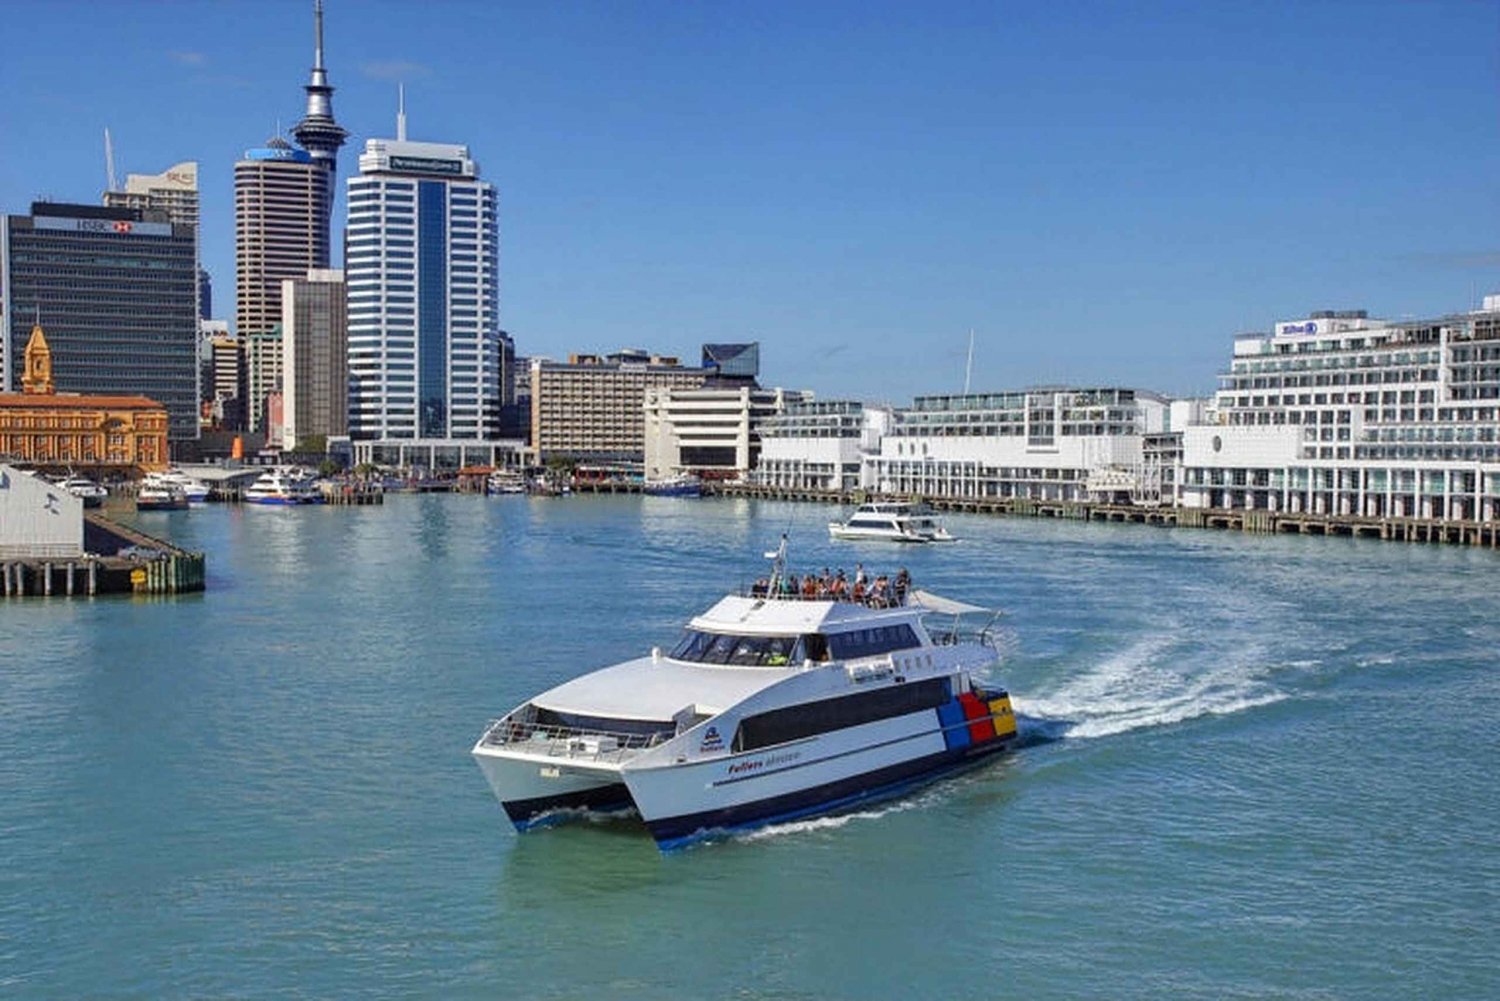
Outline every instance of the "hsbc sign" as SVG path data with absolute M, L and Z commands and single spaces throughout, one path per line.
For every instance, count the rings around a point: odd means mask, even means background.
M 38 230 L 47 230 L 131 236 L 172 236 L 171 224 L 122 220 L 38 216 L 33 219 L 33 227 Z

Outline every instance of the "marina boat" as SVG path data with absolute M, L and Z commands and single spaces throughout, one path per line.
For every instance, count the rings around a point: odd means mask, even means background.
M 143 482 L 154 485 L 175 486 L 181 489 L 190 503 L 203 503 L 207 498 L 210 491 L 208 485 L 190 476 L 179 469 L 172 468 L 162 472 L 147 473 Z
M 908 543 L 945 542 L 955 539 L 940 522 L 926 507 L 905 502 L 874 502 L 860 505 L 847 521 L 829 523 L 829 531 L 832 538 L 846 540 L 881 540 Z
M 518 474 L 497 471 L 489 474 L 486 481 L 486 492 L 490 495 L 507 495 L 524 494 L 526 490 L 525 479 Z
M 688 497 L 697 497 L 701 495 L 701 483 L 697 477 L 689 475 L 683 475 L 666 479 L 644 481 L 643 492 L 648 495 L 657 496 Z
M 786 573 L 784 540 L 768 576 L 743 593 L 732 593 L 692 620 L 678 645 L 583 675 L 537 695 L 487 727 L 471 752 L 514 826 L 522 831 L 589 812 L 635 811 L 664 851 L 716 834 L 839 811 L 895 795 L 1013 746 L 1017 735 L 1008 694 L 978 681 L 999 659 L 990 630 L 997 613 L 910 589 L 898 603 L 878 607 L 831 597 L 804 599 Z
M 247 503 L 285 506 L 322 503 L 324 499 L 317 488 L 314 478 L 302 470 L 295 467 L 277 467 L 264 472 L 245 490 L 244 499 Z
M 136 495 L 136 510 L 141 511 L 184 510 L 189 506 L 188 498 L 182 489 L 174 484 L 160 483 L 151 483 L 143 481 Z
M 108 495 L 107 489 L 86 477 L 70 475 L 57 482 L 57 486 L 82 500 L 85 508 L 96 508 L 101 506 Z

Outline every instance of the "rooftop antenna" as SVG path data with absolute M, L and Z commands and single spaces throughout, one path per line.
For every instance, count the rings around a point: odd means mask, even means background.
M 397 140 L 403 142 L 407 140 L 406 117 L 404 101 L 404 84 L 398 84 L 398 104 L 397 127 Z
M 118 190 L 117 184 L 113 148 L 110 130 L 107 126 L 104 130 L 104 143 L 107 177 L 107 190 L 113 192 Z
M 974 331 L 972 326 L 969 332 L 969 341 L 965 375 L 964 390 L 964 395 L 968 395 L 970 391 L 974 345 Z

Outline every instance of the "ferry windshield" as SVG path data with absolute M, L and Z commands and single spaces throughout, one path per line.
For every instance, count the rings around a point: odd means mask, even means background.
M 668 656 L 681 661 L 742 666 L 784 666 L 790 663 L 800 663 L 804 656 L 801 638 L 786 636 L 739 636 L 688 630 Z

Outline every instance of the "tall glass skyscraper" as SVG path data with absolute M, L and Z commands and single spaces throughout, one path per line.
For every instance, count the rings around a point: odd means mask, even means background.
M 407 141 L 400 126 L 401 139 L 369 139 L 359 161 L 359 175 L 348 180 L 349 216 L 345 238 L 349 325 L 350 437 L 361 440 L 456 441 L 495 438 L 499 433 L 501 368 L 497 281 L 498 265 L 497 195 L 494 186 L 481 178 L 466 146 Z
M 56 387 L 61 392 L 147 396 L 167 407 L 171 440 L 197 439 L 199 432 L 197 378 L 196 226 L 172 224 L 163 212 L 38 201 L 29 216 L 0 217 L 0 315 L 6 318 L 9 365 L 0 364 L 0 391 L 19 382 L 18 366 L 33 325 L 45 326 Z

